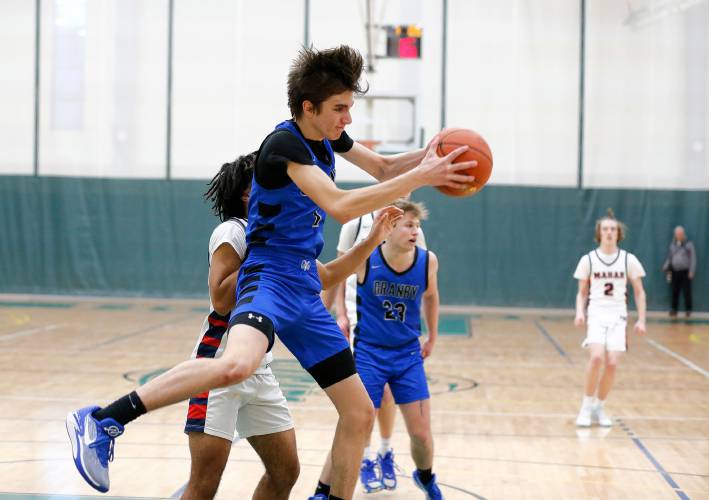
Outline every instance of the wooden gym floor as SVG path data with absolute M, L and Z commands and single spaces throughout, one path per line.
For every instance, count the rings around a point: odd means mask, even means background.
M 431 382 L 435 448 L 434 469 L 447 499 L 488 498 L 530 499 L 545 498 L 709 498 L 709 316 L 671 322 L 658 314 L 651 317 L 647 339 L 632 338 L 607 405 L 616 422 L 612 429 L 577 429 L 573 423 L 580 401 L 586 353 L 580 347 L 582 333 L 574 330 L 570 311 L 514 311 L 443 308 L 440 340 L 426 367 Z M 0 401 L 0 500 L 49 498 L 57 500 L 99 496 L 75 472 L 63 421 L 67 411 L 90 404 L 105 404 L 189 356 L 205 313 L 204 302 L 0 296 Z M 188 477 L 189 455 L 183 428 L 186 403 L 152 413 L 132 423 L 116 444 L 116 457 L 111 467 L 111 491 L 101 498 L 177 498 Z M 274 368 L 294 414 L 302 471 L 291 498 L 306 498 L 313 490 L 333 432 L 336 415 L 324 395 L 284 348 L 276 345 Z M 218 498 L 249 498 L 263 470 L 257 458 L 245 441 L 235 443 Z M 401 473 L 398 490 L 366 495 L 357 487 L 355 498 L 424 498 L 409 479 L 413 466 L 403 423 L 398 415 L 393 443 Z

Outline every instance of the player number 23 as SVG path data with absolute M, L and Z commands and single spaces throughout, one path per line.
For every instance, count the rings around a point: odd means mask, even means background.
M 406 306 L 404 303 L 398 303 L 392 304 L 389 300 L 384 300 L 382 304 L 385 310 L 385 320 L 398 320 L 402 322 L 406 321 L 405 320 Z

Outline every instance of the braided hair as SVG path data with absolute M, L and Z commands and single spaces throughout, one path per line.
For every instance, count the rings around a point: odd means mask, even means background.
M 245 218 L 247 214 L 244 202 L 241 197 L 249 190 L 251 186 L 257 151 L 239 157 L 233 162 L 223 164 L 219 171 L 208 184 L 208 189 L 203 195 L 206 201 L 212 201 L 212 209 L 214 214 L 219 217 L 222 222 L 234 217 Z

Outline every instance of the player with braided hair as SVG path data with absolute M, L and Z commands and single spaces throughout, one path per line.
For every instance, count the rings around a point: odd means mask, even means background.
M 469 148 L 463 145 L 442 158 L 435 154 L 439 141 L 436 137 L 426 149 L 385 157 L 358 145 L 343 132 L 350 121 L 354 95 L 365 92 L 359 82 L 364 59 L 351 47 L 342 46 L 321 51 L 303 47 L 291 68 L 288 79 L 288 100 L 292 118 L 277 125 L 261 144 L 256 160 L 248 206 L 247 253 L 236 279 L 237 299 L 228 321 L 229 339 L 221 357 L 211 360 L 201 358 L 185 361 L 105 408 L 86 407 L 68 414 L 67 423 L 77 469 L 96 489 L 108 490 L 108 467 L 116 437 L 122 434 L 124 425 L 145 413 L 186 399 L 209 390 L 243 382 L 260 367 L 263 356 L 272 349 L 276 334 L 325 392 L 337 410 L 339 418 L 332 447 L 333 482 L 329 494 L 331 498 L 350 498 L 355 487 L 362 452 L 374 417 L 374 409 L 355 368 L 351 352 L 334 319 L 327 312 L 318 294 L 327 282 L 334 283 L 351 274 L 361 253 L 355 251 L 346 262 L 336 259 L 335 273 L 316 263 L 324 244 L 323 228 L 327 213 L 342 223 L 389 204 L 405 194 L 426 185 L 463 188 L 475 178 L 462 172 L 477 165 L 476 161 L 453 161 Z M 347 191 L 334 184 L 336 152 L 383 182 Z M 398 209 L 382 210 L 385 225 L 395 217 Z

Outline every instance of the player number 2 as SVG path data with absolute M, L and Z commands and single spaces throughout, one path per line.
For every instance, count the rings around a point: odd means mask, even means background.
M 607 296 L 612 296 L 613 294 L 614 287 L 613 283 L 605 283 L 604 286 L 604 295 Z
M 398 303 L 392 304 L 389 300 L 384 300 L 382 304 L 385 310 L 385 320 L 398 320 L 402 322 L 405 322 L 406 305 L 402 303 Z

